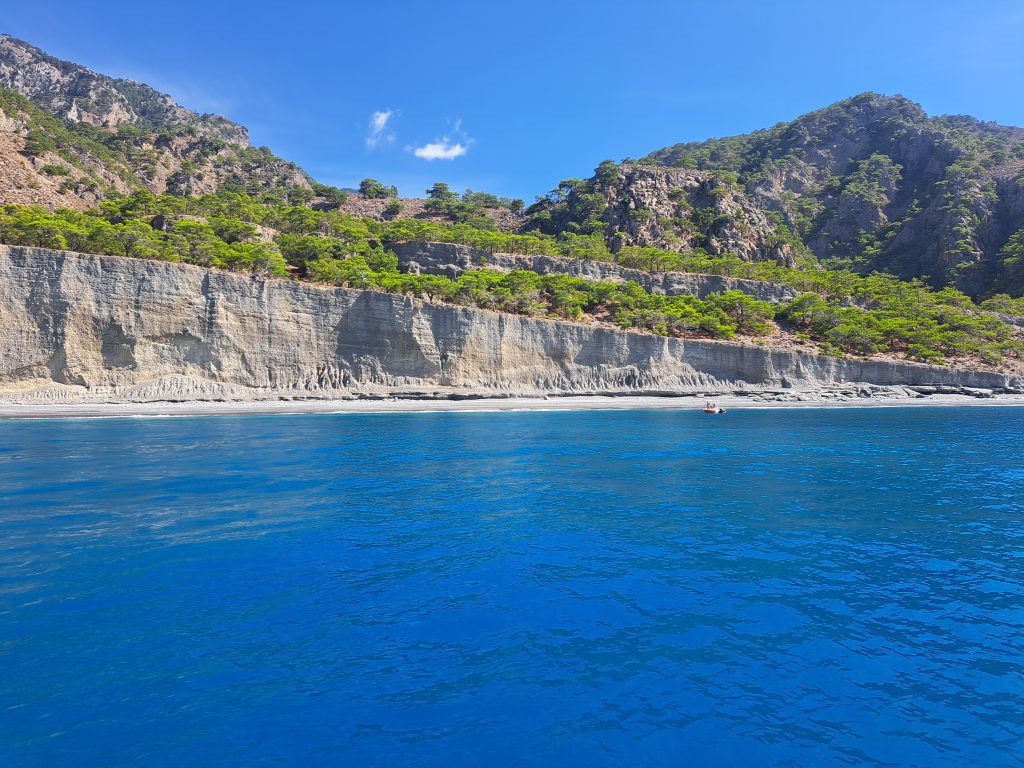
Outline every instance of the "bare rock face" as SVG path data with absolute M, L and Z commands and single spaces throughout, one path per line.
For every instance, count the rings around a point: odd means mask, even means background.
M 690 169 L 673 169 L 647 165 L 628 164 L 621 167 L 621 175 L 617 182 L 602 188 L 609 202 L 604 217 L 611 231 L 624 233 L 626 245 L 659 247 L 677 251 L 687 251 L 700 248 L 715 256 L 734 254 L 748 261 L 772 261 L 789 266 L 795 265 L 795 256 L 790 247 L 779 239 L 776 226 L 747 196 L 741 188 L 720 174 Z
M 184 265 L 0 246 L 0 399 L 7 402 L 307 398 L 337 398 L 372 394 L 501 396 L 552 393 L 672 393 L 812 388 L 856 381 L 882 385 L 1022 389 L 1019 377 L 894 362 L 843 360 L 742 344 L 679 340 L 586 325 L 527 318 L 479 310 L 432 304 L 382 293 L 320 287 L 283 280 L 262 280 Z
M 736 174 L 681 168 L 668 168 L 650 164 L 625 163 L 617 167 L 609 161 L 600 165 L 593 178 L 567 180 L 528 210 L 527 229 L 538 229 L 549 234 L 564 233 L 602 235 L 610 249 L 616 253 L 625 247 L 649 247 L 678 252 L 700 250 L 712 256 L 732 255 L 748 261 L 773 261 L 786 266 L 795 266 L 796 256 L 781 218 L 763 211 L 738 184 Z

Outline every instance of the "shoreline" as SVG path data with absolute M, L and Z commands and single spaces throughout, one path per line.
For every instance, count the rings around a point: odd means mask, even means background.
M 993 407 L 1024 406 L 1024 395 L 995 395 L 985 398 L 968 395 L 940 394 L 917 397 L 868 397 L 840 400 L 817 393 L 793 393 L 800 399 L 772 400 L 733 395 L 626 395 L 622 396 L 588 395 L 537 397 L 489 397 L 457 399 L 404 398 L 333 400 L 175 401 L 20 404 L 0 404 L 0 420 L 73 418 L 182 417 L 245 415 L 442 413 L 659 410 L 700 411 L 705 400 L 713 400 L 726 410 L 924 407 Z

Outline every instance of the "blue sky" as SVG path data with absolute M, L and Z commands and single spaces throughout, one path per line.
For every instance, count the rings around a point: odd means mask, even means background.
M 57 55 L 105 73 L 149 82 L 192 109 L 222 113 L 249 128 L 253 142 L 301 165 L 319 180 L 347 187 L 370 175 L 416 196 L 436 180 L 531 201 L 563 178 L 588 175 L 600 160 L 639 156 L 671 143 L 746 132 L 768 126 L 866 90 L 905 94 L 932 114 L 958 113 L 1024 126 L 1024 2 L 961 2 L 898 0 L 711 2 L 482 2 L 230 2 L 181 0 L 169 3 L 38 1 L 5 7 L 0 28 Z

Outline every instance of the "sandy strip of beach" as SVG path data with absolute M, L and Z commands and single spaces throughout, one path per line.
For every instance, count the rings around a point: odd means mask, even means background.
M 724 410 L 796 408 L 867 408 L 941 406 L 1024 406 L 1024 395 L 996 395 L 985 399 L 964 395 L 932 395 L 915 398 L 864 398 L 837 400 L 810 393 L 801 393 L 802 400 L 773 401 L 733 395 L 707 396 L 573 396 L 448 399 L 265 400 L 259 401 L 215 401 L 49 404 L 0 404 L 0 419 L 148 417 L 174 417 L 219 415 L 282 414 L 455 412 L 610 410 L 679 410 L 700 411 L 705 401 L 711 399 Z

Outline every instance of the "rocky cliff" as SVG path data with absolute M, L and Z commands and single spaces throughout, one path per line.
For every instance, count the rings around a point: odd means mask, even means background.
M 295 398 L 334 398 L 372 394 L 436 396 L 562 393 L 672 393 L 815 388 L 851 382 L 909 386 L 969 387 L 992 390 L 1020 390 L 1024 385 L 1018 377 L 913 364 L 831 358 L 741 344 L 679 340 L 586 325 L 535 319 L 418 301 L 377 292 L 322 288 L 286 280 L 262 280 L 190 266 L 15 247 L 0 247 L 0 398 L 9 402 Z

